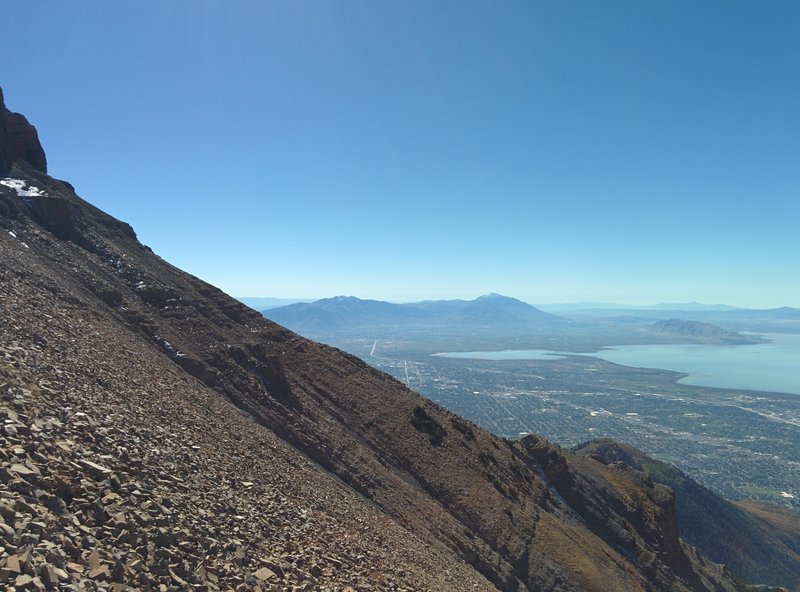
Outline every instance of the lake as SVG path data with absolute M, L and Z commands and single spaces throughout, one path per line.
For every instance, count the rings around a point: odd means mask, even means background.
M 770 334 L 760 334 L 771 342 L 751 345 L 723 346 L 688 344 L 633 345 L 603 349 L 591 354 L 568 354 L 573 355 L 588 355 L 626 366 L 663 369 L 684 373 L 689 375 L 678 382 L 691 385 L 800 394 L 800 334 Z M 506 350 L 490 352 L 448 352 L 433 355 L 444 357 L 469 359 L 502 360 L 552 359 L 569 353 L 544 350 Z

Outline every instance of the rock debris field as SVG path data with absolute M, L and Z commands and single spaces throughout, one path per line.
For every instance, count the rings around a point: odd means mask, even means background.
M 108 329 L 91 313 L 63 301 L 59 307 L 24 290 L 25 282 L 8 276 L 1 281 L 2 321 L 0 336 L 0 482 L 0 584 L 11 590 L 332 590 L 493 589 L 465 565 L 459 566 L 391 521 L 337 481 L 315 470 L 312 463 L 189 376 L 143 345 L 136 336 Z M 92 352 L 102 352 L 104 364 L 94 364 Z

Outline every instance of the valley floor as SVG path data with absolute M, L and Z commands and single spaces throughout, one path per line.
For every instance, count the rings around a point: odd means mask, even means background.
M 628 442 L 659 459 L 674 463 L 692 477 L 727 498 L 769 501 L 800 509 L 800 397 L 770 393 L 689 386 L 675 382 L 681 376 L 673 372 L 625 367 L 588 356 L 572 356 L 564 359 L 501 361 L 444 358 L 410 352 L 406 345 L 397 348 L 392 340 L 352 339 L 336 339 L 333 344 L 355 354 L 433 400 L 502 437 L 517 438 L 526 433 L 538 433 L 565 446 L 573 446 L 590 439 L 608 437 Z

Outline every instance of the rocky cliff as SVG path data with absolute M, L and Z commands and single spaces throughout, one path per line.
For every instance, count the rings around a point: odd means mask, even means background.
M 792 590 L 800 589 L 800 517 L 790 509 L 765 503 L 743 502 L 735 503 L 723 499 L 687 476 L 674 466 L 651 458 L 629 445 L 606 439 L 589 441 L 574 450 L 578 455 L 598 459 L 612 466 L 623 465 L 645 472 L 652 481 L 668 486 L 675 493 L 679 533 L 684 540 L 695 546 L 706 556 L 717 562 L 725 563 L 735 575 L 745 580 L 776 586 L 787 586 Z
M 575 455 L 534 436 L 517 442 L 502 440 L 425 399 L 350 355 L 301 337 L 273 323 L 204 282 L 169 265 L 140 243 L 131 228 L 79 199 L 68 184 L 52 179 L 5 135 L 3 153 L 12 156 L 0 185 L 0 386 L 2 429 L 0 512 L 0 577 L 18 588 L 229 590 L 476 590 L 533 591 L 740 590 L 722 567 L 707 561 L 678 540 L 673 493 L 634 470 Z
M 45 153 L 40 143 L 36 129 L 31 125 L 23 115 L 12 112 L 6 108 L 2 89 L 0 89 L 0 175 L 5 175 L 10 169 L 14 161 L 20 160 L 25 162 L 40 172 L 47 173 L 47 163 Z

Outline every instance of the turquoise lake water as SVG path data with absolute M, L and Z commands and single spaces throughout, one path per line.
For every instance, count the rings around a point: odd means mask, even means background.
M 772 341 L 764 344 L 731 346 L 721 346 L 686 344 L 619 346 L 584 355 L 588 355 L 626 366 L 663 369 L 689 374 L 679 382 L 692 385 L 789 393 L 800 395 L 800 334 L 758 334 Z M 544 350 L 508 350 L 489 352 L 449 352 L 435 355 L 454 358 L 501 360 L 549 359 L 566 353 Z

